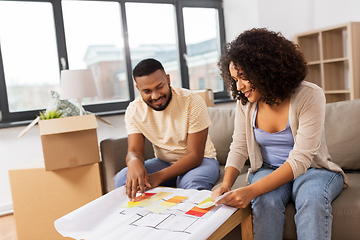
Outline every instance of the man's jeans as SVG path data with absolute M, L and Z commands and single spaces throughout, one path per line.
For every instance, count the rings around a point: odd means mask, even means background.
M 252 200 L 253 226 L 254 240 L 273 240 L 281 240 L 283 236 L 283 232 L 285 219 L 285 208 L 290 200 L 294 202 L 296 210 L 295 219 L 298 240 L 314 240 L 331 239 L 332 216 L 331 214 L 332 210 L 331 203 L 342 191 L 344 181 L 341 173 L 335 172 L 325 169 L 309 168 L 305 174 L 298 177 L 294 180 L 270 192 L 261 195 Z M 264 164 L 257 172 L 249 174 L 249 183 L 253 183 L 274 171 L 277 168 L 268 164 Z
M 182 175 L 175 178 L 169 180 L 160 184 L 160 186 L 173 187 L 181 188 L 186 189 L 195 189 L 200 190 L 204 189 L 211 190 L 214 185 L 218 179 L 220 170 L 219 169 L 219 164 L 216 159 L 208 158 L 204 158 L 201 165 L 193 169 Z M 146 169 L 148 174 L 154 173 L 172 165 L 169 163 L 161 160 L 157 158 L 153 158 L 145 161 L 144 165 Z M 118 172 L 115 178 L 115 189 L 126 184 L 127 168 L 125 168 Z

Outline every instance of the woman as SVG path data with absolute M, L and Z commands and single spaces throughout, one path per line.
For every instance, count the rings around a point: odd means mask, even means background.
M 233 139 L 227 161 L 225 173 L 222 185 L 211 194 L 213 200 L 227 192 L 232 191 L 229 195 L 220 200 L 218 204 L 224 204 L 238 208 L 244 208 L 251 202 L 253 217 L 253 227 L 254 239 L 282 239 L 285 217 L 285 208 L 289 201 L 293 201 L 297 212 L 295 218 L 298 239 L 331 239 L 331 228 L 332 222 L 331 203 L 341 192 L 346 181 L 346 176 L 340 167 L 331 161 L 325 142 L 324 122 L 325 114 L 325 97 L 322 89 L 314 84 L 304 81 L 307 71 L 306 62 L 295 44 L 285 38 L 280 34 L 262 28 L 245 31 L 226 47 L 225 52 L 219 62 L 222 77 L 226 80 L 233 97 L 237 101 L 235 126 Z M 250 185 L 246 187 L 230 190 L 247 158 L 251 165 L 248 177 Z

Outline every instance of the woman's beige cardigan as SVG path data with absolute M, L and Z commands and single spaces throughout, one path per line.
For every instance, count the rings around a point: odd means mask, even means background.
M 293 171 L 294 179 L 300 175 L 304 174 L 309 167 L 323 168 L 342 173 L 345 185 L 347 184 L 347 178 L 340 166 L 332 162 L 326 145 L 325 138 L 324 124 L 325 118 L 325 97 L 322 89 L 314 84 L 304 81 L 291 96 L 289 111 L 289 119 L 290 125 L 294 139 L 294 146 L 286 160 L 290 165 Z M 243 105 L 238 101 L 236 107 L 235 125 L 233 137 L 233 141 L 230 146 L 230 150 L 227 160 L 226 167 L 233 167 L 240 171 L 246 161 L 249 157 L 251 167 L 248 171 L 255 172 L 260 168 L 263 162 L 259 145 L 255 139 L 253 130 L 252 121 L 257 104 L 257 102 Z

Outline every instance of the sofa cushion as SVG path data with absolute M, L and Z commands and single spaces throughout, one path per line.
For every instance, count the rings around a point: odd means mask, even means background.
M 343 189 L 342 193 L 332 202 L 333 213 L 333 228 L 332 239 L 360 239 L 360 232 L 359 230 L 360 222 L 360 174 L 358 171 L 357 173 L 347 173 L 348 181 L 348 187 Z
M 360 170 L 360 149 L 359 145 L 360 141 L 360 129 L 359 125 L 360 115 L 360 98 L 355 100 L 353 100 L 326 104 L 325 127 L 325 131 L 326 141 L 330 156 L 332 157 L 332 161 L 336 163 L 345 170 Z
M 217 153 L 217 158 L 220 164 L 221 165 L 225 165 L 230 145 L 232 141 L 232 137 L 234 129 L 235 112 L 235 108 L 217 108 L 209 107 L 208 110 L 211 121 L 211 125 L 209 128 L 209 135 L 213 143 Z

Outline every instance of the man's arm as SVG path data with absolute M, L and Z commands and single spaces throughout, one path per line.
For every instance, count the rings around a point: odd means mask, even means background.
M 145 161 L 143 156 L 144 152 L 144 144 L 145 140 L 143 135 L 139 133 L 135 133 L 137 134 L 132 134 L 128 135 L 128 152 L 126 158 L 126 162 L 128 169 L 127 173 L 126 188 L 126 193 L 132 201 L 135 199 L 137 191 L 140 190 L 141 194 L 145 192 L 145 186 L 151 187 L 148 182 L 148 177 L 147 172 L 144 166 L 144 161 Z
M 204 156 L 204 152 L 207 138 L 208 134 L 208 128 L 196 133 L 188 134 L 187 141 L 187 154 L 183 157 L 179 159 L 173 164 L 171 166 L 164 169 L 158 172 L 149 175 L 149 181 L 152 187 L 157 187 L 160 183 L 185 173 L 192 169 L 197 167 L 201 165 Z

